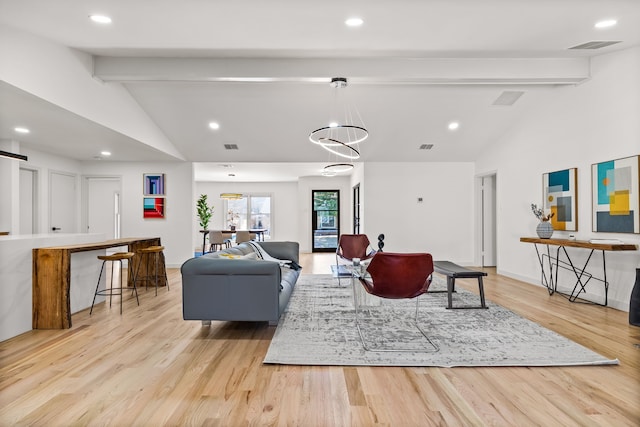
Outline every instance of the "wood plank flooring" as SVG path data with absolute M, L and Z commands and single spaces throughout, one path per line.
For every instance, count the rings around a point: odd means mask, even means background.
M 71 330 L 36 330 L 0 343 L 0 426 L 67 426 L 78 425 L 147 426 L 419 426 L 445 425 L 458 426 L 636 426 L 640 425 L 640 328 L 628 325 L 628 313 L 604 307 L 571 303 L 559 296 L 548 296 L 546 289 L 503 277 L 490 270 L 485 282 L 486 297 L 605 356 L 620 359 L 620 366 L 529 368 L 454 368 L 308 367 L 261 365 L 275 329 L 265 323 L 213 322 L 210 328 L 182 318 L 180 270 L 168 269 L 171 289 L 161 288 L 156 298 L 152 289 L 141 292 L 140 308 L 128 297 L 121 317 L 117 303 L 110 309 L 102 303 L 90 317 L 88 310 L 75 314 Z M 301 254 L 305 273 L 328 274 L 334 254 Z M 476 281 L 459 280 L 460 286 L 477 293 Z

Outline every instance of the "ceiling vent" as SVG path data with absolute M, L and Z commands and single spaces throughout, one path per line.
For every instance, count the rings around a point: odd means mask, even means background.
M 614 44 L 620 43 L 622 41 L 593 41 L 585 43 L 575 46 L 571 47 L 568 49 L 580 50 L 589 49 L 591 50 L 603 48 Z
M 236 144 L 224 144 L 224 148 L 227 150 L 238 150 L 238 145 Z
M 499 97 L 494 101 L 492 105 L 503 106 L 512 106 L 524 93 L 524 91 L 503 91 Z
M 433 148 L 434 144 L 423 144 L 418 148 L 421 150 L 429 150 Z

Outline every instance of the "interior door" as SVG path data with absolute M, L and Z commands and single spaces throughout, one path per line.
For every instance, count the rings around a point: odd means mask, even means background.
M 49 223 L 50 227 L 49 231 L 59 233 L 78 233 L 76 201 L 77 200 L 76 191 L 76 175 L 59 172 L 50 172 L 50 191 L 49 198 L 50 212 Z
M 482 178 L 482 267 L 492 267 L 496 266 L 496 180 L 496 175 L 490 175 Z
M 312 252 L 335 252 L 337 248 L 338 237 L 340 232 L 339 227 L 340 221 L 339 190 L 312 190 Z
M 87 180 L 87 233 L 104 233 L 107 240 L 115 239 L 120 237 L 120 209 L 121 179 L 116 177 L 89 177 Z

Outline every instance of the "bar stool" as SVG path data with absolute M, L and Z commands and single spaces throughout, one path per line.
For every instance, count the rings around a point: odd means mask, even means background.
M 133 278 L 133 287 L 129 288 L 123 284 L 122 271 L 122 261 L 127 260 L 131 261 L 135 254 L 131 252 L 120 252 L 110 255 L 100 255 L 96 258 L 103 261 L 94 296 L 90 312 L 91 316 L 97 295 L 105 296 L 109 296 L 109 305 L 111 308 L 112 298 L 115 294 L 120 296 L 120 314 L 122 314 L 122 309 L 123 291 L 126 289 L 132 289 L 135 293 L 137 302 L 139 307 L 139 302 L 136 284 L 136 277 Z M 105 267 L 105 263 L 111 261 L 111 274 L 110 287 L 103 290 L 99 290 L 100 281 Z M 120 287 L 113 287 L 114 270 L 114 266 L 116 262 L 120 262 Z
M 158 272 L 160 257 L 161 258 L 164 274 L 164 281 L 168 291 L 169 289 L 169 285 L 166 273 L 166 267 L 164 264 L 164 246 L 151 246 L 139 250 L 140 258 L 136 271 L 135 278 L 137 282 L 146 281 L 145 290 L 148 286 L 148 282 L 153 281 L 155 285 L 156 291 L 155 293 L 157 297 L 158 287 Z M 152 256 L 155 263 L 155 274 L 153 275 L 149 274 L 149 264 L 152 259 Z M 146 256 L 146 275 L 141 277 L 139 273 L 141 265 L 145 262 L 145 254 Z

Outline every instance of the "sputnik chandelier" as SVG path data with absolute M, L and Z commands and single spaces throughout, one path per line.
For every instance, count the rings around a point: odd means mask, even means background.
M 334 105 L 328 125 L 312 131 L 308 137 L 311 142 L 320 146 L 331 154 L 349 161 L 357 160 L 360 156 L 359 143 L 367 139 L 369 134 L 357 109 L 351 105 L 343 94 L 347 85 L 347 79 L 343 77 L 333 77 L 330 82 L 331 86 L 334 90 Z M 332 163 L 325 167 L 322 174 L 326 176 L 332 176 L 338 173 L 349 171 L 353 168 L 353 163 Z

